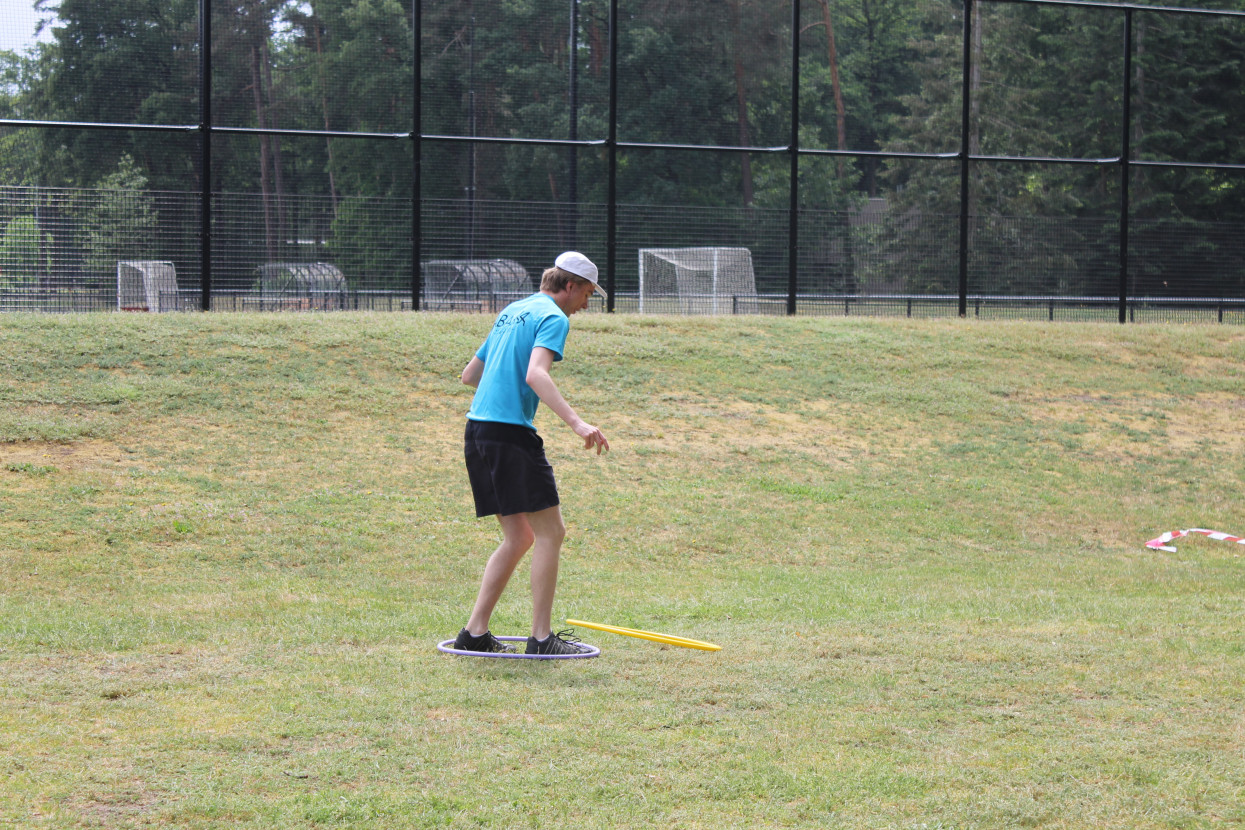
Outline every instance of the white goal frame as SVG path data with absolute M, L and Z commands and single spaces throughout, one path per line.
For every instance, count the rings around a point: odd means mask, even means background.
M 711 300 L 711 309 L 707 313 L 715 315 L 733 312 L 735 296 L 756 296 L 755 277 L 750 249 L 745 247 L 706 247 L 680 248 L 640 248 L 638 252 L 639 278 L 638 311 L 644 314 L 646 296 L 652 293 L 646 290 L 646 256 L 659 258 L 674 267 L 676 274 L 675 294 L 651 294 L 652 299 L 671 298 L 679 300 L 684 314 L 696 313 L 702 300 Z M 680 270 L 691 272 L 709 273 L 711 290 L 708 294 L 693 295 L 684 292 L 678 274 Z M 733 286 L 742 290 L 723 291 L 726 274 L 734 275 Z
M 164 295 L 173 297 L 168 310 L 178 309 L 178 289 L 174 264 L 169 261 L 117 261 L 117 309 L 124 311 L 160 312 L 165 310 Z

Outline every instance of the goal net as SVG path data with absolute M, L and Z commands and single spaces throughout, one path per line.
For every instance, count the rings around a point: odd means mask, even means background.
M 755 278 L 750 249 L 730 247 L 695 247 L 691 248 L 648 248 L 639 250 L 639 311 L 666 311 L 684 314 L 729 314 L 734 312 L 736 297 L 752 297 L 756 295 Z
M 118 261 L 117 266 L 117 306 L 119 310 L 160 312 L 179 310 L 178 290 L 174 265 L 167 261 Z

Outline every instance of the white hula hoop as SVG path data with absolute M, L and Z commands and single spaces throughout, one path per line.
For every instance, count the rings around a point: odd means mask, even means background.
M 587 643 L 576 643 L 587 650 L 583 652 L 572 654 L 551 654 L 545 655 L 516 652 L 481 652 L 461 650 L 453 648 L 454 640 L 448 639 L 437 644 L 437 649 L 444 653 L 459 656 L 481 658 L 523 659 L 532 660 L 557 660 L 594 658 L 601 654 L 600 648 Z M 528 638 L 520 636 L 500 636 L 495 639 L 507 642 L 526 642 Z

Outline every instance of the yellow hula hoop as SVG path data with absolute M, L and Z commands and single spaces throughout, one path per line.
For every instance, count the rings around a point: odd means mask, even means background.
M 687 648 L 709 651 L 721 651 L 721 646 L 711 643 L 670 635 L 604 624 L 571 619 L 566 619 L 567 624 L 643 639 L 655 642 Z

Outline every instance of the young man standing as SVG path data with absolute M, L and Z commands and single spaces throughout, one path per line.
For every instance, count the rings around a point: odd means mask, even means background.
M 455 640 L 455 649 L 484 652 L 511 651 L 489 631 L 490 616 L 522 556 L 531 549 L 532 630 L 525 649 L 528 654 L 566 654 L 579 652 L 582 648 L 552 632 L 552 606 L 565 527 L 553 472 L 532 421 L 541 400 L 584 441 L 584 449 L 609 450 L 609 444 L 601 430 L 583 420 L 560 393 L 549 372 L 554 362 L 561 360 L 569 327 L 569 316 L 587 307 L 594 290 L 606 295 L 598 283 L 598 269 L 587 257 L 571 250 L 558 256 L 553 267 L 544 272 L 539 292 L 506 307 L 497 318 L 489 336 L 462 372 L 462 382 L 477 389 L 467 416 L 465 456 L 478 518 L 497 514 L 504 538 L 487 562 L 476 602 L 467 624 Z

